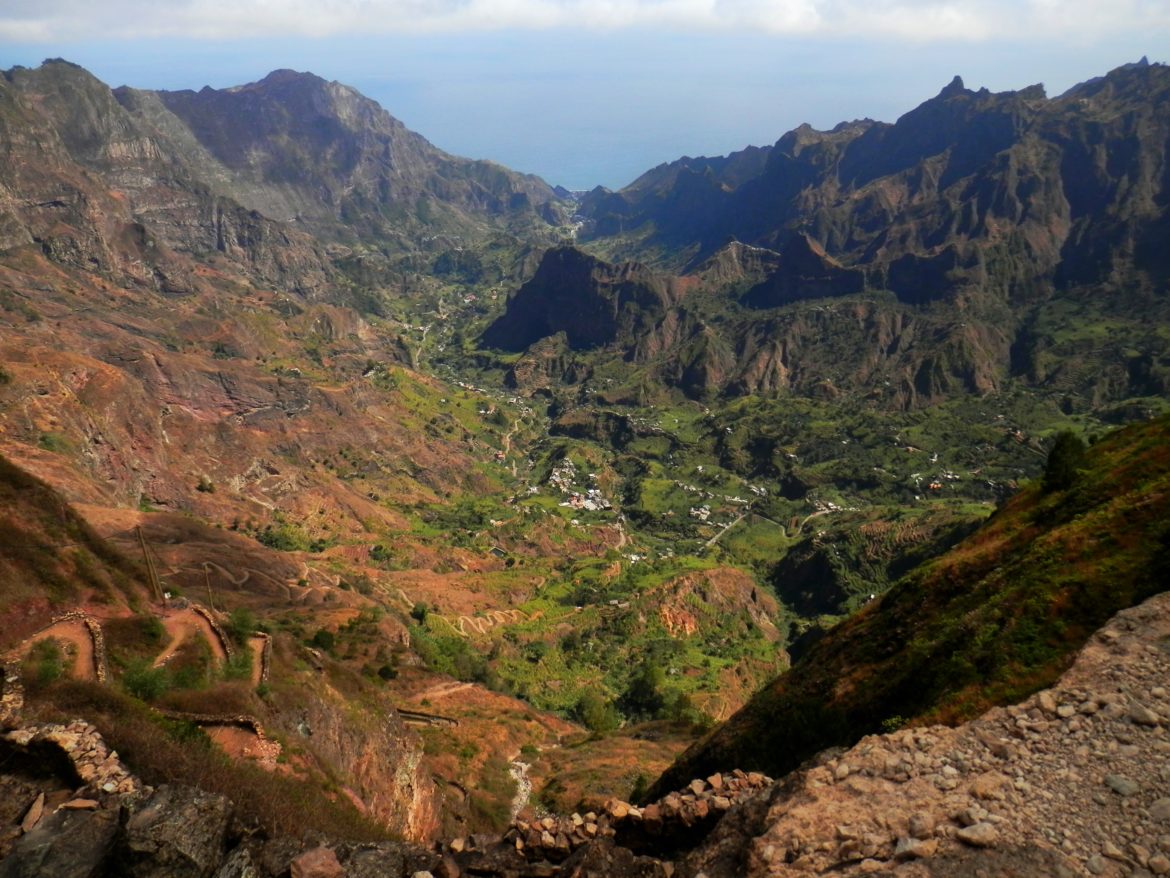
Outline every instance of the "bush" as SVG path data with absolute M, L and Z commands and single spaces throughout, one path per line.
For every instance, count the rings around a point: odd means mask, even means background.
M 65 654 L 59 642 L 55 639 L 50 638 L 41 640 L 34 644 L 25 663 L 26 669 L 31 670 L 31 674 L 26 671 L 25 676 L 34 680 L 39 685 L 47 685 L 61 678 L 65 669 Z
M 327 652 L 334 648 L 336 639 L 335 634 L 327 629 L 321 628 L 315 633 L 310 641 L 310 645 Z
M 264 529 L 256 534 L 257 541 L 269 548 L 281 551 L 309 551 L 311 542 L 308 536 L 297 526 L 283 522 L 276 525 L 266 525 Z
M 236 652 L 224 665 L 223 676 L 225 680 L 247 680 L 251 678 L 253 666 L 253 658 L 251 649 L 244 647 Z
M 154 668 L 144 661 L 139 661 L 131 665 L 122 675 L 121 682 L 124 689 L 130 694 L 144 701 L 151 702 L 155 700 L 169 688 L 169 680 L 166 670 L 162 668 Z
M 64 453 L 70 451 L 70 445 L 67 439 L 62 435 L 58 433 L 49 432 L 41 435 L 38 440 L 38 446 L 45 450 L 57 453 Z
M 230 613 L 228 625 L 228 632 L 235 643 L 242 646 L 246 644 L 249 638 L 257 629 L 257 620 L 255 614 L 247 608 L 238 608 Z
M 612 703 L 608 702 L 596 690 L 589 690 L 582 694 L 572 712 L 573 718 L 595 733 L 602 733 L 612 731 L 620 725 L 620 718 Z

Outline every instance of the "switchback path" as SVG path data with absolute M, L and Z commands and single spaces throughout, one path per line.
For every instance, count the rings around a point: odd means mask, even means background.
M 73 661 L 70 676 L 76 679 L 93 680 L 97 678 L 93 636 L 84 621 L 80 619 L 68 619 L 51 624 L 32 636 L 19 648 L 24 656 L 39 641 L 54 639 L 63 641 L 69 645 L 73 654 Z
M 216 666 L 222 666 L 227 660 L 227 653 L 217 634 L 207 620 L 192 608 L 188 607 L 181 610 L 165 613 L 160 620 L 172 639 L 153 662 L 153 667 L 157 668 L 162 666 L 170 660 L 186 641 L 193 637 L 201 637 L 209 644 Z

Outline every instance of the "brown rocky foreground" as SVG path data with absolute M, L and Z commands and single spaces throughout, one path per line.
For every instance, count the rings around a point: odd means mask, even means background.
M 251 836 L 234 822 L 229 800 L 192 789 L 166 786 L 121 794 L 121 784 L 91 782 L 47 797 L 16 777 L 4 776 L 5 800 L 26 799 L 3 811 L 1 878 L 116 874 L 129 876 L 186 875 L 220 878 L 334 878 L 456 876 L 645 876 L 882 875 L 927 878 L 970 876 L 1153 876 L 1170 874 L 1170 595 L 1165 593 L 1118 615 L 1091 639 L 1056 687 L 956 728 L 914 728 L 866 738 L 848 750 L 826 751 L 811 765 L 778 781 L 741 772 L 712 775 L 643 808 L 612 800 L 599 812 L 517 822 L 504 836 L 460 838 L 429 848 L 393 842 L 359 845 L 318 840 L 315 844 Z M 11 729 L 5 737 L 9 750 L 55 744 L 67 755 L 103 751 L 92 730 L 82 724 L 70 727 L 66 747 L 54 736 Z

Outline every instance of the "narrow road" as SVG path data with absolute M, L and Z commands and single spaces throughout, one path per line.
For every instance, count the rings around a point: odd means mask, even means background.
M 259 686 L 263 680 L 262 676 L 263 668 L 263 659 L 264 651 L 268 643 L 268 638 L 260 636 L 253 636 L 248 638 L 248 646 L 251 652 L 252 660 L 252 672 L 251 677 L 253 687 Z
M 702 551 L 706 551 L 712 547 L 731 529 L 742 521 L 751 511 L 746 509 L 743 513 L 723 527 L 719 532 L 704 544 Z

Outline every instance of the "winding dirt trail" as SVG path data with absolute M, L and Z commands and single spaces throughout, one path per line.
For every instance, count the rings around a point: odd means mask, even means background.
M 227 656 L 222 644 L 212 627 L 204 617 L 191 608 L 186 608 L 181 610 L 165 613 L 160 620 L 172 639 L 152 664 L 156 669 L 171 659 L 187 640 L 193 637 L 202 637 L 210 647 L 215 663 L 221 667 L 226 662 Z
M 77 679 L 90 680 L 96 679 L 95 655 L 93 637 L 84 622 L 79 619 L 71 619 L 56 623 L 36 634 L 29 643 L 29 650 L 37 642 L 49 639 L 64 641 L 73 649 L 73 663 L 70 676 Z
M 477 634 L 487 634 L 493 627 L 530 620 L 533 618 L 521 610 L 513 608 L 503 610 L 491 609 L 482 611 L 483 615 L 479 616 L 461 615 L 453 617 L 431 610 L 428 615 L 446 624 L 455 634 L 466 638 L 471 636 L 468 629 Z M 401 587 L 392 590 L 387 588 L 384 592 L 391 600 L 397 598 L 408 611 L 414 608 L 415 604 Z M 540 586 L 544 584 L 544 577 L 540 577 L 541 581 Z
M 287 583 L 280 580 L 263 571 L 250 568 L 244 568 L 240 576 L 235 576 L 227 569 L 216 562 L 204 561 L 202 565 L 202 570 L 206 575 L 213 569 L 228 580 L 234 587 L 238 588 L 248 582 L 254 576 L 267 580 L 279 589 L 283 591 L 286 598 L 292 600 L 292 589 Z
M 471 688 L 477 684 L 467 682 L 454 681 L 441 683 L 431 687 L 417 694 L 414 698 L 415 701 L 427 700 L 432 701 L 449 696 L 461 691 Z
M 253 687 L 259 686 L 263 681 L 263 660 L 264 652 L 267 647 L 269 642 L 266 637 L 258 636 L 253 636 L 248 638 L 247 644 L 251 652 L 252 660 L 252 668 L 251 679 Z

